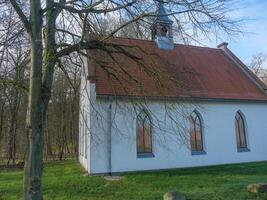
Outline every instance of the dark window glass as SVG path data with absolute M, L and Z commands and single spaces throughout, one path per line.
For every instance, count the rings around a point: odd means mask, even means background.
M 247 148 L 246 132 L 245 128 L 245 124 L 244 119 L 240 112 L 237 112 L 236 116 L 235 117 L 236 136 L 237 140 L 237 146 L 239 149 L 243 148 Z
M 190 120 L 191 125 L 190 128 L 190 136 L 191 150 L 194 151 L 201 151 L 205 150 L 203 148 L 202 126 L 201 119 L 198 113 L 194 111 L 191 115 Z
M 152 125 L 150 117 L 145 111 L 143 111 L 138 115 L 137 120 L 137 125 L 136 129 L 137 139 L 137 153 L 152 153 Z
M 161 26 L 161 36 L 167 36 L 168 32 L 168 31 L 167 27 L 163 26 L 162 28 Z

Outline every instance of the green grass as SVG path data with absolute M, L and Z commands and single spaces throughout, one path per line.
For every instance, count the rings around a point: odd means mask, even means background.
M 64 162 L 57 162 L 45 165 L 44 176 L 44 200 L 98 200 L 102 199 L 109 200 L 161 200 L 164 192 L 177 190 L 186 195 L 188 199 L 218 200 L 233 199 L 231 200 L 260 199 L 267 199 L 267 194 L 251 194 L 246 191 L 246 186 L 251 183 L 262 182 L 267 182 L 267 162 L 244 164 L 197 168 L 159 171 L 155 172 L 129 173 L 124 175 L 124 180 L 113 182 L 107 181 L 100 177 L 83 176 L 84 173 L 77 161 L 68 161 Z M 22 171 L 17 169 L 0 171 L 0 200 L 16 200 L 21 198 L 22 192 Z

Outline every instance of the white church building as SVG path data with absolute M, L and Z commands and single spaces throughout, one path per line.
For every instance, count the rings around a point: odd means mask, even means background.
M 267 99 L 266 86 L 227 48 L 227 43 L 223 43 L 216 48 L 211 48 L 177 44 L 173 44 L 172 31 L 172 22 L 165 14 L 162 4 L 159 8 L 159 15 L 152 27 L 152 40 L 141 40 L 126 38 L 111 38 L 101 50 L 90 50 L 84 61 L 86 65 L 81 82 L 79 148 L 79 160 L 83 167 L 91 174 L 101 174 L 134 171 L 166 169 L 260 161 L 267 160 Z

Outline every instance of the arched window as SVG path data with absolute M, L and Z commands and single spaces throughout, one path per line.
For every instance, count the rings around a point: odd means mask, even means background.
M 162 37 L 163 36 L 167 36 L 168 32 L 168 30 L 166 26 L 162 26 L 160 32 Z
M 191 114 L 190 119 L 190 135 L 191 151 L 194 152 L 204 152 L 203 141 L 203 130 L 202 123 L 200 115 L 197 111 L 195 111 Z
M 245 120 L 244 116 L 239 110 L 236 114 L 235 119 L 236 134 L 237 142 L 237 148 L 241 150 L 242 149 L 246 149 L 248 148 L 247 143 L 246 133 Z
M 152 122 L 150 117 L 146 111 L 144 110 L 140 112 L 140 113 L 137 117 L 136 131 L 137 139 L 137 154 L 141 154 L 152 153 Z

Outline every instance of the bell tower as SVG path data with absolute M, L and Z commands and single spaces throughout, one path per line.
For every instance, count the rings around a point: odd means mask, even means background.
M 173 37 L 172 29 L 173 21 L 169 19 L 168 15 L 164 7 L 164 5 L 163 0 L 159 0 L 158 3 L 158 5 L 157 16 L 151 27 L 152 39 L 153 41 L 154 39 L 157 44 L 158 48 L 167 50 L 171 50 L 174 48 Z

